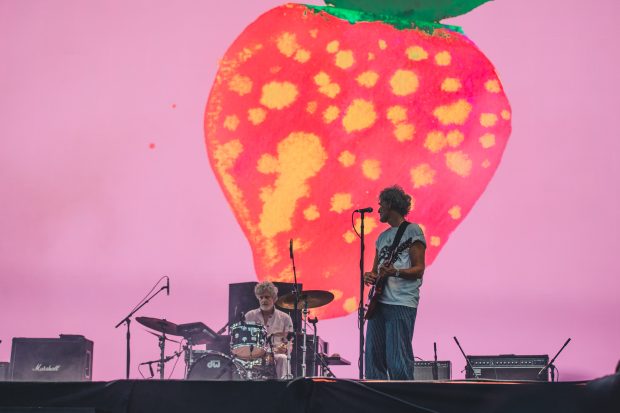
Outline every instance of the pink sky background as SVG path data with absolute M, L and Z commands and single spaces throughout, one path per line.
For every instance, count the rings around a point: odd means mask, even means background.
M 136 315 L 166 318 L 177 323 L 201 321 L 218 330 L 228 319 L 228 283 L 255 280 L 251 250 L 217 184 L 205 153 L 202 116 L 219 59 L 244 27 L 279 2 L 273 1 L 68 1 L 0 0 L 0 265 L 0 361 L 9 361 L 12 337 L 54 337 L 61 333 L 82 334 L 95 342 L 94 380 L 123 379 L 125 356 L 124 329 L 114 327 L 163 274 L 171 276 L 171 296 L 160 295 Z M 453 361 L 453 378 L 462 378 L 463 359 L 452 339 L 456 335 L 469 354 L 554 354 L 568 337 L 574 339 L 557 361 L 561 380 L 588 379 L 611 373 L 620 358 L 620 276 L 618 268 L 620 179 L 618 126 L 619 2 L 612 0 L 584 1 L 520 1 L 496 0 L 449 22 L 460 26 L 494 64 L 513 107 L 513 133 L 497 173 L 470 214 L 454 232 L 433 265 L 426 272 L 414 338 L 414 351 L 418 357 L 431 360 L 434 340 L 438 343 L 439 358 Z M 338 377 L 357 377 L 357 331 L 355 315 L 319 322 L 320 335 L 353 366 L 333 368 Z M 158 357 L 157 341 L 138 324 L 132 323 L 132 377 L 139 377 L 135 364 Z M 181 377 L 182 361 L 172 376 Z

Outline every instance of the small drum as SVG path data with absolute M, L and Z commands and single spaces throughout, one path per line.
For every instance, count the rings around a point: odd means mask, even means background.
M 244 359 L 250 359 L 260 358 L 265 355 L 267 342 L 266 337 L 267 335 L 264 326 L 251 322 L 240 322 L 232 325 L 230 329 L 231 343 L 231 352 L 238 357 Z
M 188 373 L 187 380 L 242 380 L 245 374 L 244 369 L 238 362 L 222 353 L 211 351 L 207 351 L 205 355 L 200 358 L 193 364 Z

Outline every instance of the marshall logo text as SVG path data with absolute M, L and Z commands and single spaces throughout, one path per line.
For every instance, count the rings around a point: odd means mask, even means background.
M 61 369 L 61 365 L 53 365 L 49 364 L 47 365 L 39 363 L 34 367 L 33 366 L 32 371 L 39 372 L 57 372 Z

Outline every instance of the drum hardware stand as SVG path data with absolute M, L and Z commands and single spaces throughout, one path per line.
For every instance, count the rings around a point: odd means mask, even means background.
M 152 293 L 147 294 L 147 298 L 137 305 L 128 315 L 115 325 L 115 328 L 117 328 L 123 324 L 126 324 L 127 328 L 126 335 L 126 379 L 129 379 L 130 373 L 130 360 L 131 356 L 130 347 L 130 341 L 131 337 L 130 330 L 131 317 L 138 311 L 148 303 L 163 290 L 166 289 L 169 294 L 169 276 L 164 276 L 155 284 L 157 285 L 162 279 L 166 278 L 168 281 L 167 285 L 163 286 L 158 290 L 154 294 L 150 295 Z
M 313 325 L 314 334 L 313 353 L 311 372 L 314 374 L 315 371 L 317 371 L 316 362 L 317 362 L 318 338 L 317 329 L 318 317 L 315 316 L 314 319 L 311 318 L 307 320 Z
M 294 301 L 293 315 L 292 319 L 293 323 L 293 331 L 298 334 L 300 326 L 297 325 L 297 315 L 299 303 L 299 294 L 300 294 L 297 281 L 296 270 L 293 251 L 293 241 L 294 240 L 290 239 L 289 244 L 289 249 L 290 257 L 292 264 L 293 273 L 294 279 L 293 289 L 292 294 L 293 292 L 295 298 Z M 295 353 L 295 359 L 298 360 L 298 350 L 296 345 L 294 345 L 293 350 Z M 302 377 L 305 377 L 305 358 L 302 365 Z M 297 363 L 295 363 L 294 370 L 294 376 L 297 377 Z M 304 345 L 303 349 L 305 353 L 305 328 L 304 331 Z
M 302 361 L 301 365 L 302 371 L 301 377 L 306 377 L 307 369 L 306 361 L 307 347 L 307 338 L 308 302 L 307 300 L 304 300 L 303 316 L 302 329 L 303 334 L 302 357 Z

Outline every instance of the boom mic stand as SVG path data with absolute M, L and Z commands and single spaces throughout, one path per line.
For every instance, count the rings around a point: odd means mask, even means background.
M 359 342 L 359 357 L 358 361 L 359 373 L 359 378 L 361 381 L 364 377 L 364 327 L 365 321 L 364 314 L 365 316 L 364 303 L 364 271 L 365 235 L 364 226 L 365 210 L 359 210 L 361 219 L 360 230 L 360 261 L 359 265 L 360 269 L 360 297 L 358 311 Z
M 539 377 L 545 372 L 550 369 L 551 375 L 551 381 L 553 382 L 555 378 L 555 374 L 554 373 L 555 369 L 554 362 L 559 355 L 569 343 L 571 340 L 571 338 L 568 338 L 564 344 L 558 352 L 549 363 L 545 366 L 538 372 L 537 377 Z
M 147 298 L 145 299 L 128 314 L 128 315 L 115 325 L 115 328 L 117 328 L 123 324 L 126 324 L 127 328 L 126 335 L 126 379 L 129 379 L 130 373 L 130 341 L 131 337 L 130 330 L 131 317 L 138 311 L 148 303 L 156 296 L 162 291 L 169 288 L 169 284 L 164 286 L 163 286 L 153 294 L 149 295 L 152 293 L 147 294 Z M 165 276 L 156 283 L 156 285 L 164 278 L 169 278 Z
M 479 379 L 480 377 L 479 378 L 480 373 L 479 372 L 477 373 L 474 369 L 470 362 L 469 358 L 467 357 L 458 340 L 456 337 L 453 337 L 454 340 L 459 348 L 467 363 L 467 366 L 471 369 L 472 373 L 473 374 L 475 379 Z

